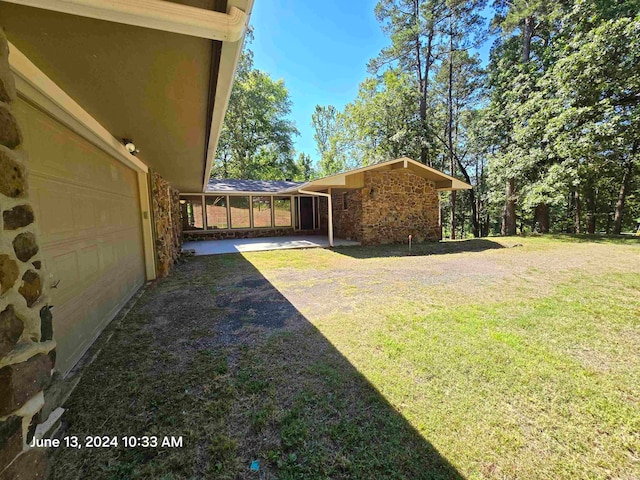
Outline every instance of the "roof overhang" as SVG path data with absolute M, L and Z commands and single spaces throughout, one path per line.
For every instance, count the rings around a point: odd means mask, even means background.
M 252 7 L 254 0 L 176 0 L 171 2 L 155 0 L 10 0 L 0 2 L 0 21 L 14 49 L 22 53 L 38 71 L 72 99 L 118 142 L 130 137 L 141 151 L 137 158 L 182 191 L 204 191 L 217 145 Z M 19 91 L 27 100 L 37 104 L 37 100 Z
M 229 8 L 228 13 L 224 13 L 162 0 L 7 0 L 3 1 L 11 3 L 96 19 L 165 31 L 215 40 L 235 42 L 241 40 L 246 30 L 247 20 L 245 12 L 233 6 Z
M 303 190 L 311 192 L 318 192 L 325 191 L 330 188 L 353 188 L 350 186 L 358 183 L 352 181 L 353 178 L 367 171 L 388 171 L 400 169 L 406 169 L 419 176 L 434 182 L 438 191 L 464 190 L 473 188 L 472 186 L 451 176 L 406 157 L 396 159 L 384 162 L 325 177 L 317 180 L 310 181 L 298 187 L 285 190 L 279 193 L 294 193 L 299 190 Z

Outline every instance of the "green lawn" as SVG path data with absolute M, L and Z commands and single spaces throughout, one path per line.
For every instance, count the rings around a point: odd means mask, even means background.
M 496 239 L 416 245 L 410 254 L 406 246 L 356 247 L 333 250 L 295 250 L 193 258 L 147 291 L 127 319 L 111 327 L 113 337 L 84 375 L 69 403 L 67 414 L 70 434 L 128 432 L 185 435 L 186 449 L 72 451 L 57 450 L 53 464 L 53 478 L 231 478 L 628 479 L 640 478 L 640 243 L 635 239 L 618 240 L 565 237 Z M 260 472 L 249 471 L 251 460 L 260 460 Z

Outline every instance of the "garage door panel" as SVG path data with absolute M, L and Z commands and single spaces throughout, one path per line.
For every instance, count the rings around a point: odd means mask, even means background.
M 57 249 L 54 251 L 50 250 L 45 252 L 44 259 L 51 276 L 55 275 L 54 286 L 50 294 L 52 302 L 54 306 L 59 306 L 69 301 L 81 291 L 80 286 L 80 276 L 77 251 L 71 249 Z
M 52 283 L 59 282 L 57 287 L 50 292 L 54 316 L 54 337 L 58 343 L 57 366 L 64 374 L 73 366 L 117 312 L 145 280 L 145 272 L 137 178 L 138 174 L 77 135 L 51 117 L 21 100 L 17 104 L 17 115 L 28 133 L 25 137 L 25 147 L 29 154 L 30 188 L 40 234 L 40 245 L 46 269 Z
M 84 192 L 75 192 L 73 196 L 73 214 L 75 227 L 79 232 L 87 234 L 82 231 L 94 231 L 98 226 L 96 223 L 96 214 L 94 204 L 94 197 Z
M 72 194 L 68 187 L 58 182 L 52 182 L 48 179 L 38 177 L 32 173 L 31 178 L 31 191 L 35 193 L 38 215 L 37 219 L 41 234 L 49 241 L 54 241 L 57 239 L 64 239 L 73 234 L 73 207 L 74 203 Z

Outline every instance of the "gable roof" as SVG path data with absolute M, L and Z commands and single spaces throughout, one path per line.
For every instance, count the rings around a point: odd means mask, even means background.
M 307 182 L 297 188 L 298 190 L 313 191 L 318 191 L 325 190 L 332 187 L 339 188 L 350 188 L 358 182 L 354 182 L 358 175 L 368 171 L 386 171 L 400 169 L 408 169 L 413 173 L 434 182 L 438 191 L 463 190 L 474 188 L 469 184 L 419 162 L 406 157 L 395 159 L 329 176 Z M 292 193 L 292 188 L 283 193 Z
M 204 193 L 264 193 L 290 195 L 303 191 L 307 193 L 325 191 L 329 188 L 355 188 L 362 187 L 362 174 L 367 171 L 388 171 L 402 169 L 407 169 L 417 175 L 434 182 L 438 191 L 463 190 L 474 188 L 472 186 L 451 176 L 406 157 L 400 158 L 356 169 L 306 182 L 275 181 L 225 179 L 211 179 Z
M 229 179 L 210 179 L 210 180 L 204 193 L 277 193 L 281 191 L 299 187 L 304 183 L 300 182 L 286 181 L 252 180 Z

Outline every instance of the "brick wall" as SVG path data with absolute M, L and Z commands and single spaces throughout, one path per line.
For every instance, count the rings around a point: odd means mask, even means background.
M 180 217 L 179 191 L 170 186 L 168 182 L 156 172 L 150 173 L 151 181 L 151 190 L 155 236 L 157 274 L 158 278 L 166 277 L 180 254 L 182 241 Z
M 29 201 L 28 176 L 24 161 L 27 154 L 21 147 L 22 135 L 12 111 L 12 104 L 16 99 L 14 80 L 9 68 L 7 39 L 0 28 L 0 208 L 2 215 L 0 222 L 0 420 L 0 478 L 44 478 L 47 467 L 46 455 L 43 451 L 27 449 L 37 424 L 44 421 L 45 391 L 50 384 L 52 371 L 55 361 L 55 341 L 53 337 L 52 314 L 47 304 L 48 290 L 46 268 L 40 256 L 35 216 Z

